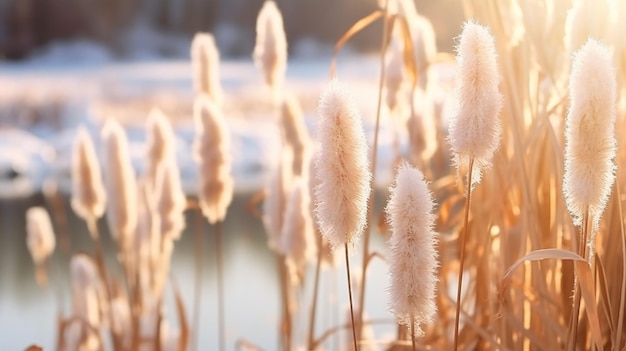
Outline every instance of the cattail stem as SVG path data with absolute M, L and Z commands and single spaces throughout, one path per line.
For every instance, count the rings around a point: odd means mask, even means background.
M 466 195 L 465 210 L 463 228 L 461 232 L 461 238 L 462 242 L 460 254 L 460 260 L 457 291 L 455 324 L 454 341 L 454 350 L 458 350 L 459 323 L 461 306 L 461 296 L 464 262 L 464 255 L 466 243 L 469 214 L 469 210 L 471 202 L 472 173 L 474 161 L 473 156 L 469 160 L 469 167 L 466 190 Z
M 218 340 L 219 350 L 224 351 L 225 349 L 225 317 L 224 294 L 223 260 L 223 255 L 222 234 L 221 225 L 222 221 L 217 221 L 214 226 L 215 234 L 215 241 L 217 276 L 217 285 L 218 292 L 217 296 L 218 300 Z
M 348 247 L 348 243 L 344 244 L 345 252 L 345 257 L 347 277 L 348 291 L 350 305 L 351 319 L 353 337 L 354 349 L 356 351 L 358 351 L 358 347 L 357 344 L 358 340 L 356 334 L 356 328 L 355 324 L 354 315 L 352 295 L 351 281 L 350 274 L 349 258 Z
M 377 162 L 377 157 L 378 139 L 381 111 L 382 107 L 383 89 L 385 80 L 386 70 L 385 58 L 388 44 L 387 42 L 388 36 L 388 23 L 389 19 L 388 12 L 388 4 L 389 0 L 385 0 L 383 12 L 384 17 L 383 28 L 383 35 L 381 47 L 380 74 L 378 92 L 376 119 L 374 133 L 374 139 L 372 148 L 371 177 L 371 189 L 368 204 L 367 215 L 368 223 L 373 215 L 373 208 L 375 193 L 375 181 Z M 361 283 L 359 291 L 358 319 L 359 323 L 359 335 L 361 334 L 365 297 L 365 289 L 366 285 L 367 269 L 369 262 L 369 251 L 370 229 L 368 224 L 364 234 L 363 243 L 363 255 Z
M 191 350 L 198 351 L 198 346 L 199 330 L 201 310 L 202 280 L 203 276 L 202 272 L 204 251 L 203 246 L 203 234 L 202 230 L 203 224 L 203 216 L 200 207 L 198 207 L 196 218 L 196 226 L 195 224 L 196 234 L 195 261 L 194 304 L 193 315 L 192 330 L 194 334 L 191 342 L 192 344 Z
M 415 325 L 415 319 L 413 315 L 411 315 L 410 322 L 411 323 L 410 330 L 411 335 L 412 351 L 416 351 L 415 334 L 415 329 L 414 331 Z
M 277 254 L 276 257 L 282 295 L 281 301 L 283 310 L 282 314 L 283 314 L 280 331 L 281 331 L 280 338 L 283 344 L 282 350 L 291 350 L 292 326 L 292 322 L 291 297 L 289 289 L 288 274 L 286 267 L 285 258 L 283 254 Z
M 314 285 L 313 292 L 312 302 L 310 312 L 309 328 L 308 341 L 308 349 L 313 351 L 314 335 L 315 325 L 317 305 L 319 286 L 320 275 L 322 258 L 323 251 L 321 248 L 321 236 L 317 235 L 318 247 L 318 254 L 316 266 Z
M 575 350 L 576 346 L 576 340 L 578 333 L 578 329 L 581 299 L 581 290 L 578 286 L 580 282 L 577 277 L 577 274 L 575 270 L 574 298 L 572 311 L 570 319 L 567 350 Z M 586 254 L 588 232 L 589 228 L 589 211 L 588 208 L 582 218 L 581 229 L 577 250 L 580 256 L 586 259 L 587 253 Z

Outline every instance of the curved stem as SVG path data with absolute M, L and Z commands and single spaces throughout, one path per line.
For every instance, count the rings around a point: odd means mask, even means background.
M 380 72 L 378 92 L 377 109 L 373 144 L 372 149 L 372 156 L 371 171 L 372 175 L 371 182 L 371 188 L 369 200 L 367 217 L 369 222 L 372 214 L 375 194 L 375 179 L 377 163 L 378 134 L 379 130 L 382 105 L 382 93 L 384 81 L 386 73 L 385 61 L 388 33 L 388 25 L 389 21 L 388 10 L 388 4 L 389 0 L 385 0 L 383 16 L 384 16 L 383 29 L 383 35 L 381 47 L 381 53 Z M 367 272 L 369 251 L 370 228 L 369 224 L 364 233 L 363 244 L 363 255 L 361 283 L 359 291 L 358 317 L 359 323 L 359 330 L 361 330 L 365 298 L 365 292 Z
M 356 331 L 353 306 L 352 293 L 349 262 L 348 247 L 348 243 L 344 244 L 345 252 L 345 257 L 347 277 L 348 291 L 349 298 L 350 304 L 350 308 L 352 328 L 354 351 L 358 351 Z
M 460 262 L 458 279 L 455 322 L 454 343 L 454 350 L 458 350 L 459 323 L 461 304 L 461 296 L 464 262 L 464 255 L 466 243 L 468 222 L 469 216 L 469 211 L 471 200 L 472 174 L 473 170 L 474 158 L 472 157 L 469 161 L 469 167 L 466 190 L 466 194 L 465 211 L 463 227 L 461 235 L 462 244 L 460 254 Z

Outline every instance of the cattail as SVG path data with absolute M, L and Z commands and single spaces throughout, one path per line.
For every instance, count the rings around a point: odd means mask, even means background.
M 593 1 L 585 0 L 576 0 L 573 4 L 571 9 L 568 11 L 565 26 L 565 44 L 567 52 L 571 53 L 579 49 L 591 37 L 600 40 L 607 40 L 610 34 L 609 29 L 610 21 L 608 20 L 611 16 L 612 10 L 609 0 L 597 0 Z
M 130 249 L 132 236 L 136 228 L 138 215 L 137 206 L 137 187 L 135 173 L 131 163 L 126 134 L 119 123 L 110 118 L 105 124 L 102 134 L 104 146 L 105 163 L 106 167 L 105 186 L 108 196 L 107 219 L 111 234 L 122 250 Z
M 393 31 L 391 41 L 388 46 L 385 58 L 386 71 L 385 78 L 386 99 L 389 109 L 392 110 L 397 106 L 398 100 L 402 92 L 405 78 L 404 63 L 403 59 L 404 49 L 402 34 L 398 23 L 393 27 Z
M 45 265 L 46 260 L 54 251 L 56 242 L 51 223 L 50 218 L 46 210 L 42 207 L 32 207 L 27 210 L 26 215 L 27 236 L 26 240 L 27 246 L 36 267 L 36 277 L 37 281 L 40 286 L 45 286 L 47 282 L 47 277 Z
M 286 257 L 289 268 L 295 278 L 293 282 L 301 282 L 307 262 L 315 259 L 316 255 L 316 246 L 313 232 L 312 221 L 309 210 L 309 198 L 307 186 L 304 179 L 300 178 L 295 181 L 287 202 L 285 217 L 282 229 L 280 250 Z
M 95 152 L 92 140 L 84 127 L 80 127 L 77 136 L 73 149 L 72 162 L 72 191 L 71 204 L 73 209 L 77 215 L 87 221 L 94 220 L 102 216 L 105 208 L 105 193 L 102 180 L 99 162 Z
M 33 207 L 28 209 L 26 213 L 27 245 L 33 260 L 34 264 L 42 264 L 53 253 L 56 243 L 49 215 L 43 207 Z
M 307 164 L 310 139 L 304 120 L 303 112 L 296 96 L 292 94 L 286 94 L 282 105 L 281 114 L 281 124 L 286 143 L 293 151 L 293 174 L 296 176 L 303 176 L 303 167 Z
M 471 21 L 465 23 L 458 48 L 457 62 L 458 66 L 456 75 L 457 83 L 455 94 L 455 106 L 449 119 L 449 142 L 452 149 L 457 167 L 466 167 L 473 158 L 475 171 L 472 183 L 477 183 L 483 171 L 490 167 L 493 154 L 499 146 L 501 133 L 501 126 L 498 116 L 502 106 L 502 96 L 498 90 L 500 78 L 497 67 L 494 40 L 487 28 Z
M 410 327 L 413 318 L 416 334 L 421 334 L 421 324 L 433 321 L 436 311 L 435 295 L 437 282 L 437 267 L 436 234 L 433 229 L 434 221 L 432 196 L 425 182 L 423 174 L 417 169 L 403 163 L 398 170 L 394 187 L 390 188 L 391 195 L 386 210 L 392 233 L 389 242 L 391 254 L 389 258 L 390 266 L 391 285 L 389 289 L 390 295 L 390 308 L 399 323 Z
M 601 216 L 611 192 L 615 177 L 616 166 L 614 160 L 616 153 L 615 125 L 616 117 L 616 75 L 609 50 L 597 41 L 591 39 L 575 54 L 569 83 L 571 105 L 566 121 L 565 135 L 566 139 L 565 160 L 565 169 L 563 189 L 567 206 L 575 224 L 580 225 L 587 210 L 592 224 L 590 247 L 593 250 L 593 234 L 596 230 Z M 589 255 L 591 260 L 593 253 Z
M 367 157 L 368 150 L 360 116 L 356 103 L 338 80 L 332 80 L 322 95 L 319 106 L 320 118 L 318 128 L 318 135 L 320 143 L 320 150 L 316 163 L 317 172 L 320 182 L 316 189 L 316 216 L 322 234 L 331 244 L 334 248 L 346 244 L 354 244 L 360 235 L 366 223 L 367 204 L 370 191 L 370 182 L 371 176 Z
M 157 175 L 157 170 L 160 165 L 167 162 L 174 157 L 174 133 L 171 125 L 166 115 L 158 109 L 153 109 L 148 116 L 147 125 L 147 164 L 146 169 L 147 177 L 153 185 L 156 181 Z
M 266 197 L 263 206 L 263 221 L 268 237 L 268 247 L 273 250 L 278 251 L 280 246 L 283 223 L 290 191 L 293 185 L 293 179 L 292 164 L 293 154 L 291 148 L 283 147 L 281 154 L 281 158 L 279 162 L 272 171 L 266 190 Z
M 215 104 L 220 105 L 222 96 L 220 83 L 219 68 L 219 52 L 216 46 L 214 38 L 210 33 L 196 33 L 191 45 L 191 55 L 194 74 L 193 73 L 194 88 L 196 95 L 204 94 L 213 100 Z
M 95 264 L 86 254 L 77 254 L 72 257 L 70 264 L 70 272 L 72 283 L 72 307 L 73 315 L 86 321 L 92 327 L 99 328 L 101 320 L 101 291 L 102 287 L 99 278 L 99 274 Z
M 231 169 L 230 150 L 230 137 L 221 112 L 214 102 L 202 96 L 198 96 L 195 101 L 194 110 L 195 127 L 197 131 L 194 144 L 194 157 L 199 166 L 200 183 L 199 200 L 203 214 L 211 224 L 223 220 L 226 215 L 227 209 L 231 202 L 233 194 L 233 181 L 230 173 Z
M 257 17 L 256 30 L 256 42 L 253 55 L 256 65 L 262 69 L 265 75 L 266 83 L 272 88 L 275 93 L 281 89 L 283 83 L 286 70 L 287 52 L 287 42 L 284 30 L 282 16 L 275 2 L 273 1 L 265 1 Z
M 157 180 L 156 209 L 159 215 L 160 221 L 160 228 L 159 233 L 163 236 L 170 238 L 174 240 L 178 240 L 185 225 L 184 213 L 186 205 L 186 197 L 182 189 L 179 171 L 174 160 L 170 161 L 162 165 L 159 169 Z

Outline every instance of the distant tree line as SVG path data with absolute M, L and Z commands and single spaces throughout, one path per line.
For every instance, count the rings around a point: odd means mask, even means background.
M 138 22 L 164 33 L 191 35 L 197 31 L 212 31 L 222 25 L 234 28 L 247 37 L 240 47 L 234 46 L 224 55 L 238 55 L 249 54 L 254 37 L 256 16 L 264 0 L 0 0 L 0 59 L 19 59 L 27 56 L 37 49 L 55 40 L 84 38 L 104 43 L 115 51 L 123 52 L 123 34 Z M 322 42 L 333 43 L 355 21 L 376 9 L 376 0 L 275 0 L 283 13 L 289 43 L 305 37 L 310 37 Z M 445 12 L 438 8 L 442 5 L 459 2 L 454 0 L 429 1 L 417 0 L 418 9 L 428 16 L 428 12 L 441 16 L 444 28 L 447 23 L 460 23 L 461 14 L 460 5 L 447 7 Z M 356 37 L 352 42 L 358 49 L 373 50 L 380 45 L 381 24 L 377 23 Z

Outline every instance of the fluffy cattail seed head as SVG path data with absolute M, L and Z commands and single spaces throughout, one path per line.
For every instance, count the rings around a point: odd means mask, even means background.
M 564 193 L 567 206 L 575 224 L 579 225 L 587 210 L 595 232 L 614 183 L 616 167 L 614 160 L 616 153 L 615 125 L 617 95 L 616 73 L 609 50 L 598 42 L 591 39 L 575 54 L 570 80 L 570 108 L 566 121 L 565 135 L 566 139 L 565 160 Z
M 303 178 L 298 178 L 295 182 L 288 198 L 281 237 L 281 253 L 286 256 L 289 268 L 295 278 L 293 281 L 297 282 L 301 282 L 308 261 L 313 260 L 316 256 L 316 245 L 313 233 L 312 221 L 309 210 L 309 202 L 308 185 Z
M 288 146 L 292 148 L 293 152 L 293 174 L 296 176 L 302 176 L 308 157 L 310 138 L 304 120 L 302 109 L 295 95 L 291 94 L 286 94 L 282 105 L 281 114 L 281 122 L 284 138 Z
M 403 59 L 404 51 L 404 47 L 400 23 L 397 23 L 393 28 L 392 37 L 387 49 L 385 61 L 386 67 L 385 84 L 387 104 L 390 110 L 394 110 L 397 104 L 403 90 L 404 80 L 406 76 Z
M 221 104 L 222 95 L 220 83 L 219 66 L 219 52 L 216 46 L 214 38 L 210 33 L 196 33 L 192 42 L 191 49 L 191 53 L 193 72 L 194 90 L 197 95 L 204 94 L 214 101 L 213 102 L 219 105 Z
M 105 186 L 108 195 L 107 220 L 112 235 L 114 239 L 122 249 L 129 249 L 136 228 L 138 215 L 137 203 L 137 186 L 135 172 L 131 163 L 126 133 L 117 121 L 110 119 L 105 122 L 102 134 L 104 145 L 104 153 L 106 169 Z
M 502 106 L 502 96 L 498 90 L 498 85 L 501 79 L 497 67 L 494 40 L 487 28 L 473 22 L 466 22 L 461 35 L 457 58 L 457 87 L 455 93 L 455 106 L 449 119 L 449 140 L 457 167 L 467 167 L 470 159 L 474 158 L 474 167 L 476 171 L 473 183 L 480 178 L 480 173 L 490 166 L 493 155 L 499 146 L 502 130 L 499 118 L 499 113 Z
M 46 210 L 42 207 L 32 207 L 27 210 L 26 215 L 27 237 L 27 245 L 35 264 L 41 264 L 51 255 L 54 250 L 56 242 L 51 223 L 50 218 Z
M 258 67 L 261 67 L 265 75 L 266 83 L 273 89 L 275 93 L 281 89 L 286 71 L 287 51 L 287 42 L 284 30 L 282 16 L 279 9 L 274 1 L 265 1 L 257 17 L 256 30 L 256 42 L 253 54 L 254 61 Z
M 147 122 L 147 165 L 146 170 L 147 176 L 151 183 L 155 184 L 157 175 L 157 170 L 160 165 L 168 161 L 174 157 L 174 133 L 171 125 L 166 115 L 160 110 L 155 108 L 149 114 Z
M 416 332 L 421 335 L 421 324 L 431 322 L 436 314 L 435 292 L 438 280 L 437 275 L 438 266 L 436 244 L 436 234 L 433 229 L 434 221 L 432 196 L 426 184 L 422 173 L 417 169 L 404 164 L 399 168 L 386 210 L 392 233 L 389 242 L 391 254 L 389 258 L 390 264 L 391 285 L 389 289 L 390 297 L 390 308 L 399 323 L 410 327 L 412 317 Z
M 71 204 L 73 209 L 78 216 L 86 220 L 95 220 L 103 215 L 105 207 L 105 193 L 102 180 L 99 162 L 95 152 L 92 139 L 84 128 L 80 127 L 73 147 L 72 164 L 72 193 Z
M 194 157 L 199 167 L 200 184 L 199 197 L 202 212 L 211 224 L 215 223 L 224 219 L 228 208 L 232 200 L 234 183 L 231 176 L 230 137 L 221 112 L 217 105 L 203 96 L 198 96 L 195 101 L 194 108 L 194 115 L 196 130 L 196 135 L 194 145 Z
M 158 171 L 157 180 L 156 209 L 159 215 L 160 229 L 160 234 L 174 240 L 178 240 L 185 225 L 184 212 L 186 205 L 186 197 L 182 190 L 179 172 L 178 168 L 173 159 L 168 162 L 162 164 Z
M 280 161 L 273 169 L 269 179 L 269 182 L 265 190 L 266 196 L 263 205 L 263 221 L 268 237 L 268 245 L 270 249 L 278 251 L 280 247 L 282 231 L 288 198 L 293 185 L 293 177 L 292 164 L 293 154 L 291 148 L 283 146 Z
M 316 162 L 316 173 L 319 179 L 319 183 L 315 190 L 316 203 L 316 216 L 321 232 L 325 239 L 329 241 L 333 248 L 346 244 L 354 244 L 360 235 L 366 224 L 367 203 L 370 191 L 370 183 L 371 177 L 368 160 L 368 149 L 362 125 L 361 117 L 356 103 L 343 86 L 338 80 L 332 80 L 327 87 L 320 98 L 319 109 L 320 115 L 317 134 L 320 142 L 320 150 Z

